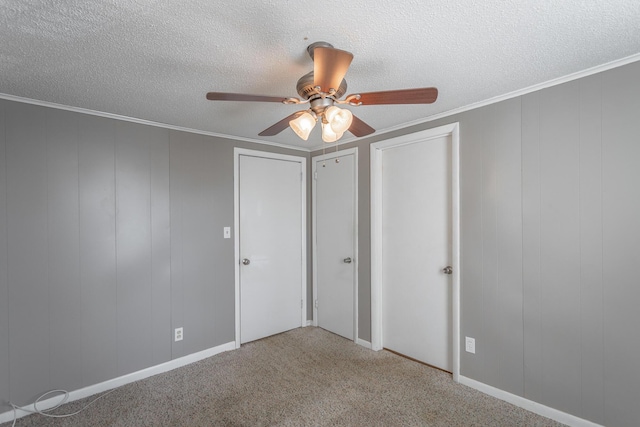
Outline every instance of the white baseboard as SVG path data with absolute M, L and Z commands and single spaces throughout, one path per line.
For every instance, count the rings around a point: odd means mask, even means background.
M 181 367 L 188 365 L 223 352 L 236 349 L 234 341 L 195 353 L 135 372 L 119 377 L 69 392 L 69 397 L 67 402 L 78 400 L 99 393 L 106 391 L 143 379 Z M 43 410 L 50 409 L 59 403 L 61 398 L 60 394 L 45 400 L 38 401 L 38 409 Z M 0 423 L 11 421 L 14 419 L 14 410 L 3 413 L 0 413 Z M 17 419 L 30 414 L 30 412 L 18 410 L 16 411 Z M 33 404 L 24 406 L 25 409 L 32 411 L 35 409 Z
M 459 383 L 463 384 L 489 395 L 497 398 L 537 414 L 573 427 L 603 427 L 603 426 L 550 407 L 541 404 L 511 393 L 460 375 L 459 378 Z
M 362 346 L 368 349 L 372 349 L 372 347 L 371 343 L 362 339 L 358 338 L 356 341 L 357 344 Z
M 215 355 L 224 352 L 236 349 L 235 341 L 195 353 L 129 374 L 69 392 L 68 402 L 77 400 L 159 374 L 179 368 Z M 573 427 L 604 427 L 595 423 L 538 403 L 494 387 L 460 375 L 458 381 L 462 384 L 527 410 Z M 39 402 L 37 407 L 41 410 L 50 409 L 60 402 L 60 395 Z M 11 410 L 0 414 L 0 423 L 12 421 L 15 413 Z M 355 342 L 365 348 L 372 349 L 371 343 L 359 338 Z M 18 419 L 31 413 L 17 409 L 16 414 Z M 32 412 L 35 408 L 33 404 L 24 407 Z M 311 325 L 310 320 L 306 326 Z

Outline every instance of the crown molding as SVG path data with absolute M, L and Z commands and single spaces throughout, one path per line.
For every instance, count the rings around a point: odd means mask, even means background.
M 575 80 L 629 64 L 640 60 L 640 53 L 638 53 L 584 70 L 553 79 L 521 89 L 437 114 L 383 129 L 376 132 L 376 136 L 381 135 L 444 118 L 520 96 Z M 0 93 L 0 99 L 2 99 L 69 111 L 125 121 L 179 131 L 238 141 L 272 146 L 287 149 L 305 152 L 314 152 L 329 147 L 337 147 L 359 140 L 354 136 L 334 144 L 320 145 L 309 147 L 304 147 L 218 133 L 183 127 L 88 109 L 49 102 L 7 94 Z
M 0 99 L 24 103 L 67 111 L 124 121 L 178 131 L 226 139 L 272 146 L 287 149 L 306 152 L 310 152 L 310 149 L 303 147 L 299 147 L 273 142 L 212 132 L 162 123 L 126 116 L 77 107 L 69 106 L 56 103 L 17 96 L 8 94 L 0 93 Z
M 383 129 L 373 134 L 377 136 L 444 118 L 500 102 L 517 97 L 572 81 L 616 68 L 635 62 L 640 61 L 640 53 L 630 56 L 567 75 L 511 92 L 461 107 L 430 116 Z M 347 144 L 355 141 L 357 139 L 353 137 L 343 141 L 341 140 L 337 145 Z M 323 149 L 322 145 L 311 147 L 310 151 L 314 152 Z M 337 144 L 331 144 L 334 148 Z

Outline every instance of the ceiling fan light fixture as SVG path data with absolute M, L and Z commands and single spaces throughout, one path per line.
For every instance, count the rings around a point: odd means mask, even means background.
M 305 111 L 301 114 L 295 119 L 290 121 L 289 125 L 294 132 L 302 139 L 306 141 L 310 134 L 316 123 L 316 119 L 308 112 Z
M 353 58 L 352 53 L 335 48 L 327 42 L 315 42 L 308 46 L 307 50 L 313 62 L 313 70 L 302 76 L 295 87 L 301 99 L 288 97 L 220 92 L 207 92 L 206 99 L 213 101 L 243 101 L 280 103 L 289 105 L 298 104 L 309 104 L 310 109 L 295 112 L 282 119 L 258 134 L 260 136 L 275 136 L 286 129 L 287 125 L 302 139 L 307 141 L 317 121 L 321 120 L 323 142 L 335 142 L 342 137 L 344 132 L 348 131 L 357 138 L 366 136 L 376 132 L 373 128 L 346 109 L 338 108 L 334 104 L 355 106 L 372 105 L 432 104 L 438 97 L 438 88 L 431 87 L 380 91 L 347 95 L 344 100 L 339 100 L 347 91 L 347 84 L 344 78 Z
M 342 109 L 335 106 L 330 106 L 325 110 L 324 114 L 327 121 L 330 125 L 331 129 L 337 134 L 341 134 L 349 129 L 353 121 L 353 115 L 350 111 L 346 109 Z
M 338 133 L 334 131 L 332 127 L 329 123 L 324 123 L 323 121 L 322 126 L 322 140 L 327 143 L 331 143 L 335 142 L 340 139 L 343 135 L 343 133 L 342 132 Z

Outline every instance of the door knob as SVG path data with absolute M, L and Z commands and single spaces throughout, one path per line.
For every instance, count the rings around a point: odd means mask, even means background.
M 349 264 L 353 261 L 352 260 L 350 257 L 348 257 L 344 259 L 343 262 Z
M 452 274 L 452 267 L 450 266 L 448 266 L 444 268 L 443 267 L 442 272 L 445 274 L 450 274 L 448 275 Z
M 241 259 L 243 260 L 241 261 L 243 265 L 248 265 L 250 264 L 250 260 L 246 258 L 243 258 L 245 259 Z

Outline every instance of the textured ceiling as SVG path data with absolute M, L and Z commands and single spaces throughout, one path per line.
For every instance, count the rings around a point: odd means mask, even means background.
M 305 48 L 312 42 L 326 41 L 355 55 L 347 75 L 348 93 L 432 86 L 440 88 L 439 100 L 431 105 L 350 107 L 355 114 L 380 132 L 630 56 L 640 54 L 640 0 L 455 0 L 307 1 L 245 0 L 225 1 L 197 0 L 172 1 L 166 0 L 4 0 L 0 2 L 0 93 L 186 128 L 209 133 L 309 148 L 322 145 L 318 128 L 305 143 L 289 129 L 274 137 L 257 137 L 258 133 L 301 107 L 274 103 L 206 101 L 207 91 L 224 91 L 287 97 L 298 96 L 294 87 L 298 78 L 314 68 Z M 342 142 L 355 138 L 347 133 Z

